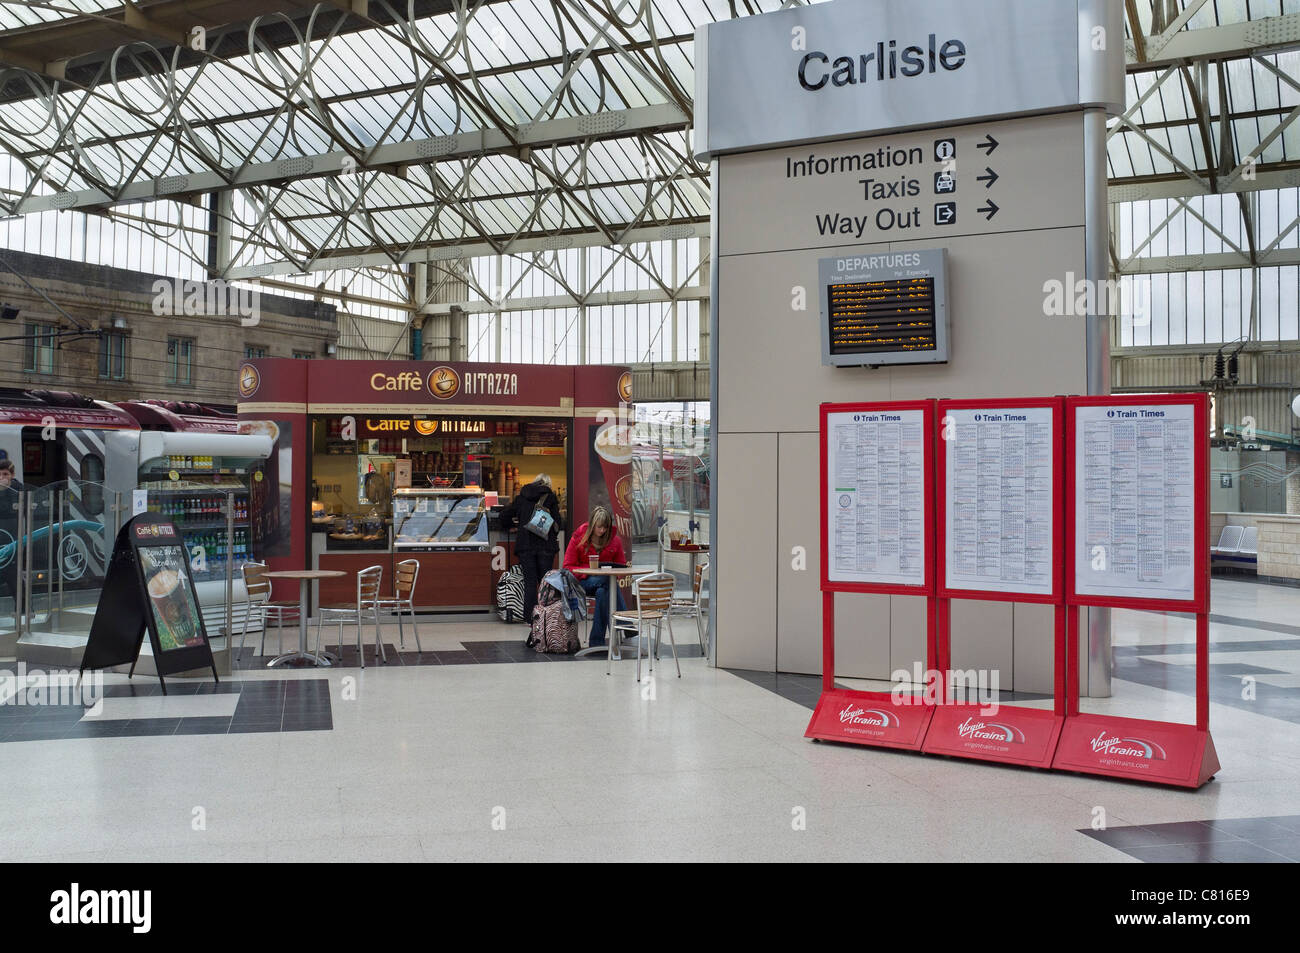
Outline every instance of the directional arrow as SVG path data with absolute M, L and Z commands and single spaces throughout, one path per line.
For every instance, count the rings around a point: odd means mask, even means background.
M 997 213 L 1001 209 L 990 199 L 987 205 L 979 208 L 977 212 L 986 215 L 986 219 L 990 221 Z
M 986 155 L 991 155 L 996 149 L 1000 143 L 991 136 L 991 134 L 986 134 L 985 140 L 977 144 L 976 148 L 982 150 L 986 151 Z
M 977 176 L 977 181 L 982 182 L 987 182 L 986 189 L 991 188 L 1000 177 L 990 168 L 986 167 L 986 175 Z

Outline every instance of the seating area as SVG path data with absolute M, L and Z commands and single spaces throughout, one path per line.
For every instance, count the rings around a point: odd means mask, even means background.
M 1216 565 L 1229 565 L 1242 568 L 1256 566 L 1258 561 L 1258 526 L 1225 525 L 1217 543 L 1211 547 L 1212 567 Z

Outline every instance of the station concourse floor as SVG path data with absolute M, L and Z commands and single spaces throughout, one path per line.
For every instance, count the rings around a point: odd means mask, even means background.
M 811 743 L 803 738 L 818 679 L 707 668 L 689 622 L 677 626 L 679 645 L 692 647 L 678 680 L 666 656 L 652 681 L 637 685 L 630 657 L 606 677 L 604 658 L 577 661 L 537 656 L 521 647 L 526 628 L 493 621 L 421 624 L 424 656 L 417 660 L 409 631 L 402 663 L 372 664 L 373 630 L 367 630 L 366 669 L 355 668 L 355 648 L 346 649 L 342 668 L 281 671 L 251 658 L 223 683 L 171 678 L 165 699 L 151 677 L 106 676 L 101 714 L 89 718 L 80 706 L 0 706 L 0 746 L 5 768 L 0 794 L 0 859 L 78 861 L 662 860 L 1051 862 L 1300 861 L 1300 589 L 1216 578 L 1213 589 L 1211 726 L 1223 767 L 1217 778 L 1196 792 L 887 751 Z M 1170 720 L 1191 720 L 1190 619 L 1115 612 L 1116 676 L 1113 699 L 1085 701 L 1085 707 Z M 1255 700 L 1242 699 L 1243 675 L 1255 678 Z M 397 626 L 384 625 L 385 644 L 396 647 Z M 1107 829 L 1092 829 L 1100 807 Z

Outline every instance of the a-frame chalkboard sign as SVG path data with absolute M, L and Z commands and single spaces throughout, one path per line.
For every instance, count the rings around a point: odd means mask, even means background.
M 219 681 L 190 570 L 189 559 L 180 533 L 170 521 L 157 514 L 143 513 L 131 519 L 119 531 L 81 665 L 81 672 L 130 663 L 133 676 L 146 629 L 150 637 L 156 671 L 166 694 L 165 675 L 211 667 L 214 679 Z

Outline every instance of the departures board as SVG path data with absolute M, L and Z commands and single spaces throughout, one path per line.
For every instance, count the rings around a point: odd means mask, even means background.
M 946 294 L 946 249 L 875 253 L 839 256 L 820 260 L 821 326 L 824 366 L 871 366 L 897 364 L 943 363 L 948 361 L 948 324 Z

